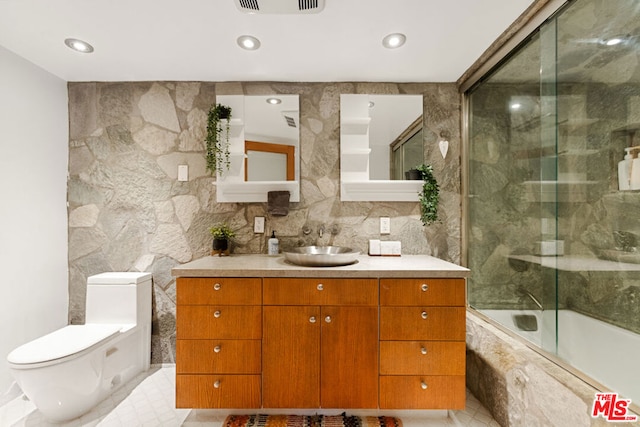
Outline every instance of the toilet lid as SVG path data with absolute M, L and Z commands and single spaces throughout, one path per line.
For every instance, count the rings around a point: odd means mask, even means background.
M 69 325 L 25 344 L 12 351 L 7 357 L 8 362 L 15 364 L 32 364 L 50 361 L 69 356 L 82 351 L 112 336 L 120 331 L 122 325 L 112 324 L 89 324 L 87 325 Z

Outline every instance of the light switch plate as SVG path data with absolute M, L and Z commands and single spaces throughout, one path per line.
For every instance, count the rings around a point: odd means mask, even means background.
M 188 165 L 178 165 L 178 181 L 188 181 Z
M 265 231 L 265 217 L 257 216 L 258 217 L 254 217 L 254 233 L 264 233 Z
M 380 217 L 380 234 L 390 234 L 390 217 Z

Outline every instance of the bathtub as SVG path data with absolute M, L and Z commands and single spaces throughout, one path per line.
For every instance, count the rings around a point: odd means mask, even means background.
M 637 359 L 640 352 L 640 335 L 570 310 L 558 310 L 557 315 L 557 325 L 558 335 L 557 352 L 555 338 L 556 320 L 555 311 L 517 310 L 479 310 L 479 312 L 491 318 L 532 343 L 537 347 L 559 357 L 564 361 L 606 387 L 630 399 L 636 404 L 640 404 L 640 372 L 638 368 Z M 536 318 L 537 330 L 531 330 L 532 316 Z

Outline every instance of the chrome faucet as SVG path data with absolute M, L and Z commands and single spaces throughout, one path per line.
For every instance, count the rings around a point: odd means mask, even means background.
M 324 234 L 325 230 L 325 226 L 323 225 L 321 225 L 318 230 L 319 237 L 322 238 Z

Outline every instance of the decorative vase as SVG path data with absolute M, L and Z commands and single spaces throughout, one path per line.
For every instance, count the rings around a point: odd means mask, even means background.
M 215 238 L 213 239 L 211 255 L 213 256 L 217 254 L 218 256 L 229 255 L 229 243 L 228 239 L 219 239 Z

